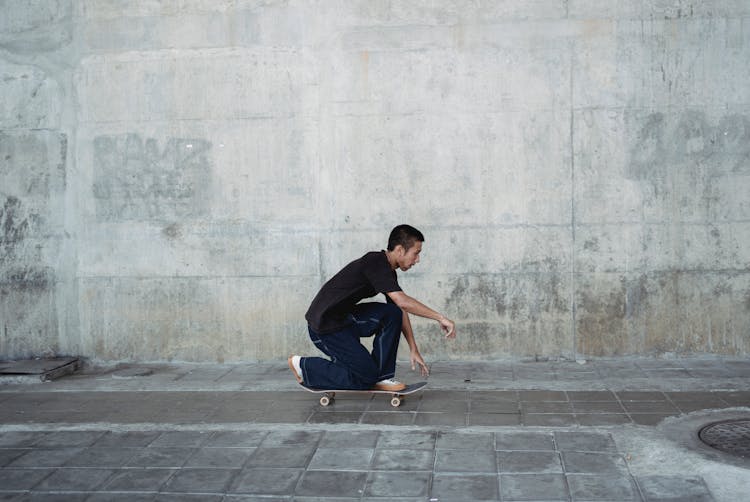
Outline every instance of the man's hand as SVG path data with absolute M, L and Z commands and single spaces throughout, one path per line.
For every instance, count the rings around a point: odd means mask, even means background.
M 412 371 L 416 371 L 417 364 L 419 367 L 421 375 L 425 377 L 429 375 L 429 369 L 418 350 L 414 350 L 416 351 L 411 351 L 410 358 Z
M 449 319 L 443 317 L 438 321 L 441 325 L 442 330 L 446 333 L 446 338 L 450 338 L 452 339 L 456 337 L 455 323 Z

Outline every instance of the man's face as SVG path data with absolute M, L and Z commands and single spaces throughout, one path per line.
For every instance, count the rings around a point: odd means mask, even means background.
M 415 241 L 413 245 L 409 249 L 405 251 L 403 247 L 397 246 L 400 250 L 398 263 L 399 267 L 402 271 L 406 271 L 419 262 L 419 256 L 421 252 L 423 243 L 419 241 Z

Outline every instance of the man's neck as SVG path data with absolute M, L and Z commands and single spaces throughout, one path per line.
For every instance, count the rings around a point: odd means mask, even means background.
M 398 264 L 396 258 L 395 253 L 386 250 L 385 253 L 388 261 L 392 270 L 396 270 L 398 268 Z

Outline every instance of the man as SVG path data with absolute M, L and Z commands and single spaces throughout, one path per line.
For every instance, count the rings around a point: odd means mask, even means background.
M 454 322 L 404 293 L 397 281 L 396 269 L 407 271 L 418 262 L 425 236 L 418 230 L 408 225 L 399 225 L 392 230 L 386 251 L 370 252 L 348 264 L 322 287 L 306 313 L 309 335 L 314 344 L 331 358 L 290 356 L 288 363 L 297 380 L 309 387 L 323 389 L 372 389 L 392 391 L 402 390 L 406 385 L 394 379 L 399 338 L 403 334 L 410 348 L 410 360 L 413 371 L 418 366 L 423 376 L 428 375 L 428 368 L 418 349 L 408 313 L 436 320 L 449 338 L 455 338 L 456 334 Z M 359 303 L 363 299 L 372 297 L 379 293 L 385 294 L 386 303 L 377 302 Z M 360 342 L 360 338 L 374 336 L 371 354 Z

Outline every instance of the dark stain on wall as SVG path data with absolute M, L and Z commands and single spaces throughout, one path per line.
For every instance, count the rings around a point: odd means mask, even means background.
M 545 314 L 564 315 L 570 311 L 569 293 L 565 291 L 562 279 L 554 263 L 550 261 L 542 264 L 532 263 L 523 264 L 523 271 L 497 274 L 465 275 L 452 278 L 452 290 L 446 301 L 446 310 L 456 313 L 458 319 L 473 319 L 477 320 L 496 319 L 508 319 L 512 321 L 527 321 L 536 322 Z
M 176 239 L 180 237 L 182 233 L 180 225 L 176 223 L 172 223 L 164 227 L 161 233 L 166 237 L 170 239 Z
M 35 267 L 24 267 L 22 268 L 14 268 L 7 271 L 0 279 L 0 289 L 3 289 L 6 295 L 8 290 L 15 291 L 45 291 L 51 289 L 55 281 L 55 275 L 53 270 L 48 267 L 41 268 Z
M 622 355 L 630 352 L 633 341 L 628 334 L 628 324 L 640 319 L 648 306 L 650 295 L 647 275 L 642 275 L 637 277 L 628 277 L 622 276 L 615 282 L 581 284 L 577 294 L 576 309 L 576 327 L 578 338 L 578 351 L 588 355 L 607 356 Z
M 20 200 L 13 196 L 7 196 L 0 211 L 0 244 L 2 247 L 4 256 L 10 255 L 21 240 L 23 239 L 29 228 L 29 221 L 22 213 Z
M 703 111 L 688 110 L 675 122 L 668 121 L 662 113 L 654 113 L 646 117 L 637 135 L 637 139 L 631 151 L 630 160 L 626 174 L 629 179 L 640 180 L 649 180 L 660 179 L 659 173 L 663 174 L 665 164 L 679 164 L 684 169 L 702 167 L 708 176 L 720 176 L 739 173 L 750 173 L 750 117 L 738 114 L 726 115 L 713 126 Z
M 104 221 L 137 220 L 172 220 L 203 215 L 208 211 L 211 166 L 210 159 L 211 143 L 205 140 L 176 138 L 169 139 L 162 149 L 155 138 L 142 139 L 140 135 L 132 133 L 127 135 L 109 136 L 100 136 L 94 139 L 94 164 L 95 170 L 93 193 L 96 200 L 98 219 Z

